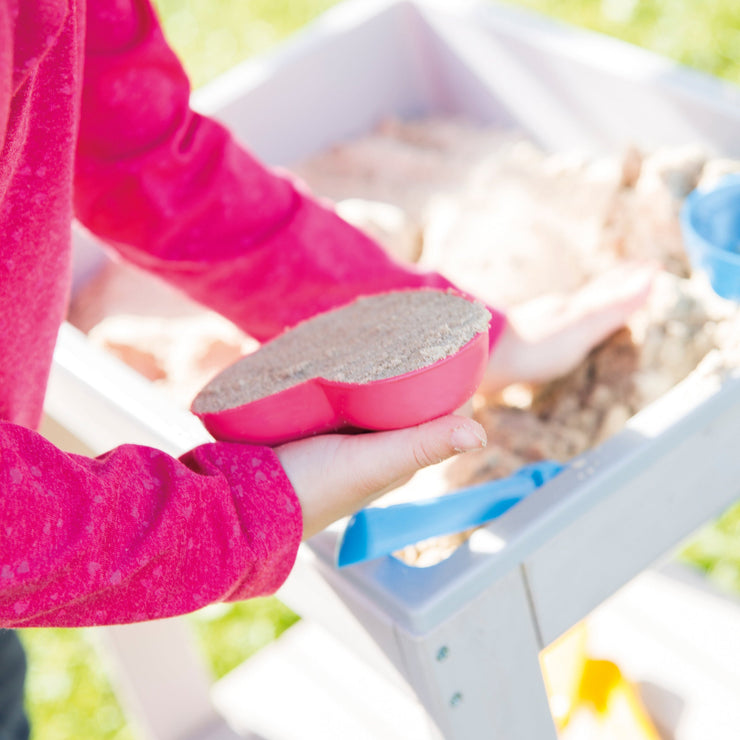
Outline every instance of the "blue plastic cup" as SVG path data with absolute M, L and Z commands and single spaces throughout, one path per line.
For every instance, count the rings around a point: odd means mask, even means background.
M 693 269 L 705 272 L 714 291 L 725 299 L 740 300 L 740 174 L 725 177 L 714 188 L 694 190 L 687 198 L 681 210 L 680 219 L 684 243 Z

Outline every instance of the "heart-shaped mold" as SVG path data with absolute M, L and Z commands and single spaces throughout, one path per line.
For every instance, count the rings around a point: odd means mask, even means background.
M 488 329 L 491 316 L 484 306 L 454 293 L 427 289 L 399 291 L 364 297 L 298 324 L 222 371 L 194 398 L 192 410 L 216 439 L 273 445 L 315 434 L 346 429 L 388 430 L 415 425 L 456 410 L 471 396 L 482 379 L 488 356 Z

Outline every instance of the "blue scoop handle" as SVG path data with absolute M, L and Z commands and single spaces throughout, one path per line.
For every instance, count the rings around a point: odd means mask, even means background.
M 355 564 L 390 554 L 406 546 L 432 537 L 455 533 L 483 524 L 499 516 L 540 486 L 561 472 L 564 466 L 552 461 L 544 461 L 525 466 L 507 478 L 482 484 L 440 497 L 385 507 L 370 507 L 357 512 L 349 521 L 339 543 L 337 554 L 337 567 Z

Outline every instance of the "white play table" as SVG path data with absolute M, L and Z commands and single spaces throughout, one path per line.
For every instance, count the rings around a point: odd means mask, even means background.
M 408 698 L 415 695 L 424 723 L 417 736 L 399 721 L 367 737 L 533 740 L 556 738 L 538 662 L 539 651 L 740 496 L 740 377 L 730 370 L 724 379 L 693 376 L 631 420 L 624 431 L 574 462 L 571 468 L 471 539 L 448 560 L 430 569 L 413 569 L 390 557 L 338 572 L 332 563 L 336 531 L 327 531 L 302 547 L 296 568 L 279 596 L 310 623 L 323 626 L 366 667 Z M 715 153 L 740 156 L 740 96 L 736 90 L 629 45 L 486 2 L 351 1 L 340 5 L 275 52 L 235 68 L 196 96 L 195 105 L 223 119 L 260 157 L 273 164 L 287 164 L 345 138 L 366 132 L 385 115 L 461 114 L 480 121 L 523 128 L 544 148 L 610 150 L 632 142 L 640 146 L 702 144 Z M 125 441 L 151 444 L 176 455 L 210 438 L 197 421 L 116 360 L 93 349 L 79 332 L 66 325 L 60 334 L 46 407 L 47 416 L 95 455 Z M 209 681 L 189 647 L 183 620 L 106 629 L 125 687 L 145 731 L 159 740 L 236 737 L 219 720 L 209 697 Z M 79 275 L 92 268 L 96 257 L 80 246 Z M 310 726 L 299 737 L 312 737 Z

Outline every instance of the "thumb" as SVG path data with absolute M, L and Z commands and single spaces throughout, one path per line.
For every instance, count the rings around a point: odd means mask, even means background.
M 485 447 L 486 443 L 486 432 L 478 423 L 470 419 L 457 416 L 445 416 L 417 426 L 399 430 L 345 438 L 343 453 L 351 463 L 355 485 L 359 494 L 365 493 L 373 498 L 411 476 L 420 469 L 439 463 L 455 454 Z
M 304 519 L 304 538 L 309 537 L 335 521 L 356 511 L 385 492 L 399 485 L 420 469 L 442 461 L 458 453 L 481 448 L 486 445 L 486 436 L 482 427 L 471 419 L 455 416 L 445 416 L 415 427 L 399 430 L 358 435 L 326 435 L 289 443 L 274 449 L 300 501 Z

